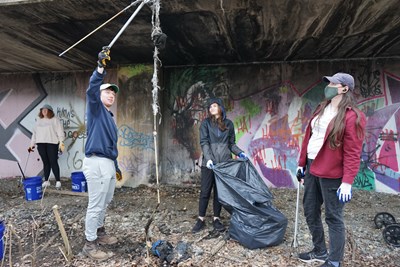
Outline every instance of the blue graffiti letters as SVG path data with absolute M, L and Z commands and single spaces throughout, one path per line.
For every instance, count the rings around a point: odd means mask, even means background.
M 123 147 L 138 148 L 154 150 L 154 143 L 152 135 L 147 135 L 143 133 L 136 132 L 135 130 L 130 127 L 126 125 L 121 125 L 123 126 L 120 126 L 118 131 L 119 141 L 119 145 Z

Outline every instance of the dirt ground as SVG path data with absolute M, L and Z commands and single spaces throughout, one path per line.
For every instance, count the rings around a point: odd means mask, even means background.
M 82 196 L 72 196 L 53 191 L 46 192 L 42 200 L 26 201 L 18 179 L 0 179 L 0 220 L 4 220 L 6 225 L 5 237 L 6 251 L 0 266 L 94 266 L 163 266 L 157 257 L 147 252 L 144 227 L 153 218 L 149 228 L 150 244 L 158 240 L 169 241 L 174 248 L 173 266 L 316 266 L 320 264 L 304 264 L 296 258 L 297 252 L 311 249 L 311 241 L 301 207 L 298 238 L 299 248 L 292 248 L 296 200 L 296 189 L 271 189 L 274 196 L 274 205 L 287 217 L 289 222 L 283 243 L 278 246 L 252 250 L 247 249 L 235 241 L 227 239 L 227 235 L 212 232 L 211 217 L 207 217 L 207 229 L 193 235 L 191 229 L 196 220 L 199 190 L 198 186 L 175 187 L 167 186 L 160 186 L 160 206 L 156 211 L 157 191 L 154 187 L 142 186 L 138 188 L 117 188 L 113 202 L 109 208 L 106 220 L 106 230 L 120 239 L 118 244 L 105 248 L 115 254 L 112 258 L 104 262 L 98 263 L 85 257 L 80 253 L 84 243 L 84 219 L 88 197 Z M 375 229 L 374 218 L 378 212 L 390 212 L 400 223 L 400 196 L 396 195 L 356 190 L 352 200 L 345 208 L 347 235 L 346 251 L 343 266 L 400 266 L 400 249 L 386 244 L 382 235 L 382 229 Z M 68 263 L 61 252 L 64 245 L 52 208 L 57 205 L 72 249 L 73 259 Z M 64 179 L 64 192 L 70 192 L 70 180 Z M 223 223 L 229 226 L 229 214 L 223 210 Z

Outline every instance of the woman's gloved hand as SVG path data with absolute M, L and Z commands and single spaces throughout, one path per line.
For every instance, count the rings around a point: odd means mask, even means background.
M 245 152 L 240 152 L 242 153 L 239 153 L 238 157 L 239 155 L 239 159 L 240 158 L 247 160 L 248 158 L 247 154 L 243 153 Z
M 206 167 L 209 169 L 213 169 L 214 167 L 213 161 L 212 160 L 208 160 L 206 164 Z
M 351 200 L 352 196 L 352 188 L 351 184 L 346 183 L 342 183 L 338 189 L 337 192 L 338 199 L 343 203 L 349 202 Z
M 299 182 L 300 182 L 304 179 L 305 173 L 305 167 L 299 167 L 301 166 L 297 167 L 296 173 L 296 177 Z
M 58 147 L 59 152 L 63 153 L 65 149 L 65 146 L 62 140 L 61 142 L 60 140 L 59 145 L 59 149 Z

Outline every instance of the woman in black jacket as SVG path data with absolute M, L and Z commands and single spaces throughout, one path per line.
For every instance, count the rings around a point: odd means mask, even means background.
M 242 158 L 247 158 L 247 156 L 235 143 L 235 134 L 234 125 L 232 121 L 226 118 L 226 115 L 222 100 L 219 98 L 213 98 L 209 100 L 208 110 L 209 116 L 202 123 L 200 127 L 200 143 L 203 154 L 201 170 L 201 191 L 199 199 L 199 216 L 196 223 L 192 229 L 192 233 L 196 233 L 203 229 L 205 225 L 204 221 L 208 204 L 212 189 L 214 188 L 213 207 L 214 216 L 213 221 L 213 226 L 216 231 L 224 231 L 225 229 L 224 225 L 220 222 L 221 205 L 218 200 L 218 196 L 215 184 L 215 179 L 213 170 L 214 164 L 226 161 L 232 159 L 232 153 Z

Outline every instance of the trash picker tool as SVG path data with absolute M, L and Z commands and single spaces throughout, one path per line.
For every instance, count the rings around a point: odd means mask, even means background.
M 124 25 L 117 34 L 107 47 L 110 49 L 120 36 L 127 27 L 131 22 L 147 1 L 143 0 L 142 2 L 135 11 Z
M 25 181 L 25 177 L 26 178 L 22 169 L 18 161 L 17 163 L 19 168 L 22 175 L 22 177 Z M 22 183 L 22 178 L 21 181 Z
M 23 171 L 22 170 L 21 166 L 20 165 L 18 161 L 17 163 L 19 168 L 22 175 L 21 179 L 20 180 L 20 184 L 19 182 L 18 187 L 22 186 L 20 185 L 23 184 L 23 180 L 25 180 L 25 176 Z
M 299 210 L 300 192 L 300 186 L 301 186 L 300 182 L 298 183 L 297 194 L 296 206 L 295 217 L 295 222 L 294 235 L 292 245 L 293 248 L 297 248 L 298 246 L 297 236 L 298 232 L 298 216 Z
M 77 42 L 71 46 L 63 52 L 59 54 L 59 57 L 63 56 L 66 53 L 84 40 L 97 31 L 108 23 L 114 19 L 122 13 L 128 9 L 132 6 L 136 4 L 139 1 L 134 1 L 136 2 L 133 2 L 125 8 L 109 19 L 94 30 L 81 39 Z M 144 3 L 143 1 L 142 4 Z M 141 6 L 140 9 L 142 6 L 141 4 Z
M 25 164 L 24 171 L 22 169 L 19 162 L 17 162 L 19 168 L 22 175 L 20 182 L 20 184 L 22 184 L 22 180 L 25 180 L 26 178 L 24 173 L 25 173 L 27 166 L 28 160 L 29 162 L 30 152 L 28 152 L 28 156 Z
M 23 176 L 26 171 L 27 165 L 29 160 L 30 154 L 30 152 L 28 152 L 28 155 L 24 168 Z M 24 178 L 26 178 L 25 175 Z

